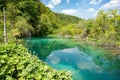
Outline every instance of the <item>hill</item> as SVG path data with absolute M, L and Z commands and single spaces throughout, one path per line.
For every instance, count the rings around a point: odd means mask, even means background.
M 4 34 L 3 33 L 4 20 L 3 19 L 3 9 L 5 10 L 6 22 L 5 22 L 7 27 L 6 30 L 9 41 L 10 39 L 11 38 L 16 36 L 21 37 L 31 36 L 35 37 L 38 36 L 42 36 L 46 35 L 51 34 L 57 29 L 60 27 L 62 27 L 69 24 L 74 23 L 78 23 L 80 19 L 76 17 L 68 15 L 61 14 L 59 13 L 55 13 L 53 12 L 41 2 L 38 0 L 33 0 L 27 1 L 22 0 L 16 1 L 12 0 L 10 1 L 6 0 L 4 1 L 0 1 L 0 18 L 1 16 L 0 21 L 0 35 Z M 2 36 L 0 36 L 0 41 L 2 41 Z

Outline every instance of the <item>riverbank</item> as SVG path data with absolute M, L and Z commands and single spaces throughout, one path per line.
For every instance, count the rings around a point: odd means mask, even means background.
M 81 40 L 76 40 L 76 41 L 85 43 L 89 45 L 99 47 L 103 49 L 108 52 L 109 55 L 114 55 L 112 56 L 120 55 L 120 45 L 110 42 L 103 42 L 95 41 L 87 40 L 83 40 L 79 39 Z
M 92 39 L 88 38 L 81 38 L 77 36 L 63 35 L 49 35 L 46 37 L 51 38 L 65 38 L 72 39 L 79 43 L 79 42 L 82 43 L 93 46 L 99 47 L 107 51 L 108 53 L 109 54 L 114 56 L 119 55 L 120 55 L 120 41 L 116 41 L 104 40 L 105 41 L 93 39 L 91 38 Z

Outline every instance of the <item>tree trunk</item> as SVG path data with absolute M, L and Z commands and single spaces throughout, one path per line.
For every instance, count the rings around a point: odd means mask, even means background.
M 8 43 L 7 42 L 7 38 L 6 29 L 6 15 L 5 8 L 3 6 L 3 10 L 4 22 L 4 35 L 3 33 L 4 39 L 4 44 Z

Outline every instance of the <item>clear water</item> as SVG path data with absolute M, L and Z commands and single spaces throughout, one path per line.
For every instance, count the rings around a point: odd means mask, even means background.
M 37 38 L 33 38 L 29 40 L 25 40 L 25 45 L 32 53 L 36 55 L 42 60 L 48 64 L 50 66 L 57 70 L 66 70 L 72 72 L 72 74 L 73 80 L 120 80 L 120 55 L 112 57 L 105 54 L 107 53 L 103 50 L 98 48 L 95 47 L 97 46 L 92 46 L 81 43 L 77 43 L 74 41 L 70 39 L 61 39 Z

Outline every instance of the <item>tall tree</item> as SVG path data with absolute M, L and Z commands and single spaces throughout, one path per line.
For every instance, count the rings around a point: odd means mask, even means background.
M 5 0 L 0 0 L 0 4 L 1 6 L 0 7 L 3 11 L 4 23 L 4 31 L 3 29 L 4 33 L 3 35 L 4 37 L 4 43 L 6 44 L 7 43 L 7 39 L 6 28 L 6 13 L 5 9 L 6 7 L 6 3 L 9 1 Z
M 6 44 L 7 43 L 7 39 L 6 28 L 6 16 L 5 7 L 3 7 L 3 11 L 4 21 L 4 35 L 3 33 L 4 39 L 4 43 Z

